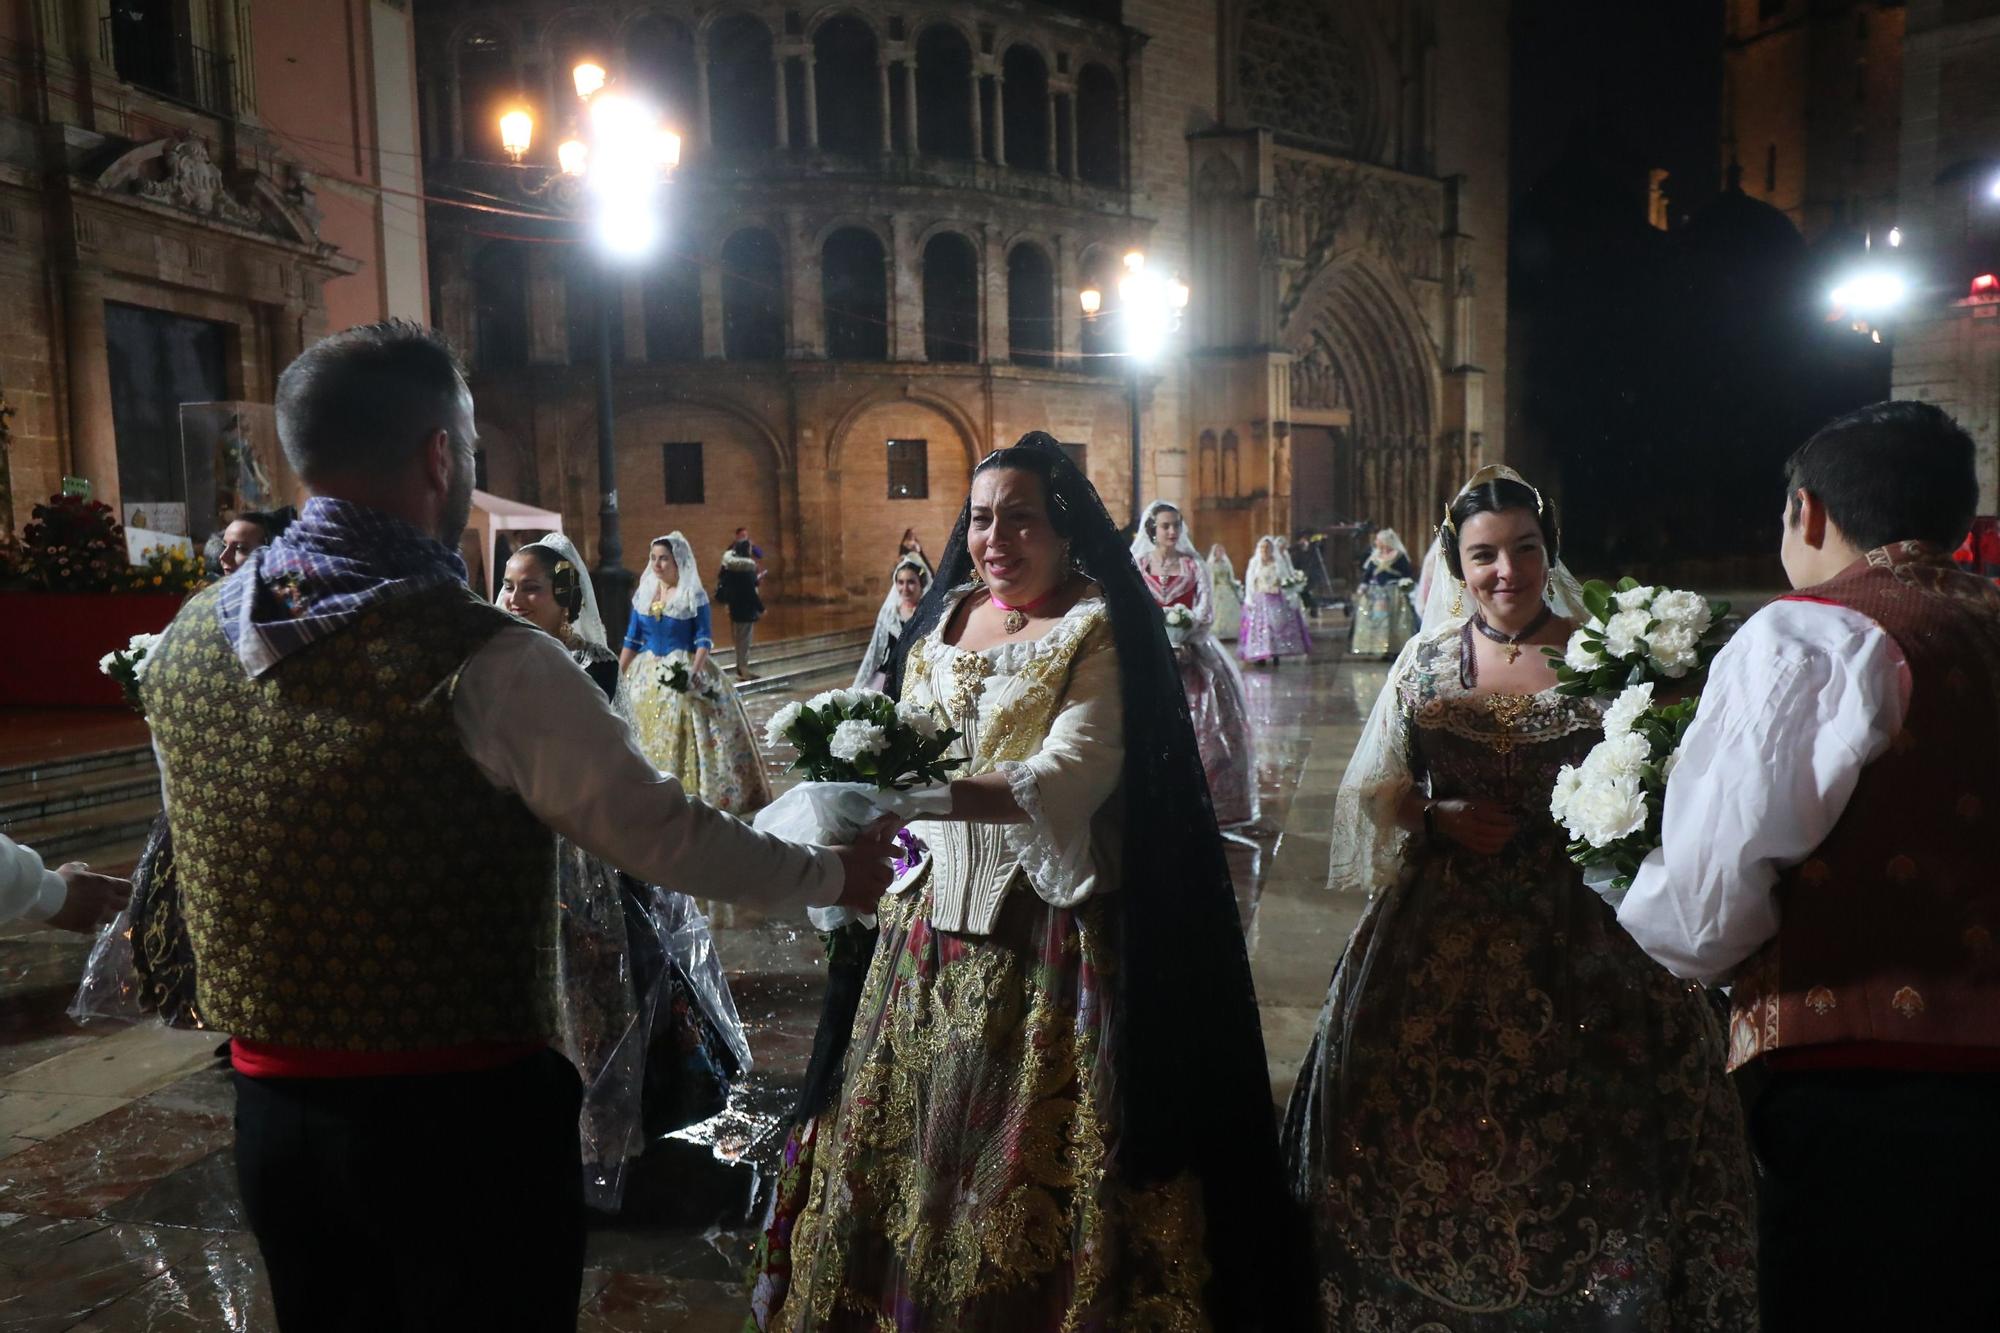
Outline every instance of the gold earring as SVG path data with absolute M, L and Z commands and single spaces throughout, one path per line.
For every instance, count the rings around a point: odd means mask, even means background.
M 1463 594 L 1465 587 L 1463 581 L 1455 581 L 1456 584 L 1448 613 L 1454 616 L 1462 614 L 1463 608 Z

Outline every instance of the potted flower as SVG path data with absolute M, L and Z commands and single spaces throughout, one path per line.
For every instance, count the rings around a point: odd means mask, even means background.
M 126 646 L 135 634 L 160 632 L 171 620 L 189 591 L 200 585 L 200 566 L 194 557 L 157 550 L 137 569 L 128 563 L 124 530 L 107 504 L 63 494 L 35 507 L 18 543 L 9 543 L 0 577 L 0 613 L 15 651 L 0 654 L 0 706 L 117 707 L 124 701 L 118 683 L 97 671 L 103 655 Z

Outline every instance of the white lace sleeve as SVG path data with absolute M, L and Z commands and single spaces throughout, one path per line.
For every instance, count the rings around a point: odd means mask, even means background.
M 1197 592 L 1192 614 L 1197 628 L 1206 629 L 1212 626 L 1214 618 L 1213 579 L 1206 562 L 1198 559 L 1191 561 L 1197 582 Z
M 1413 837 L 1395 821 L 1399 804 L 1417 783 L 1411 765 L 1411 730 L 1402 692 L 1421 644 L 1435 635 L 1419 635 L 1406 644 L 1376 701 L 1337 792 L 1330 839 L 1329 888 L 1372 895 L 1393 884 L 1399 876 Z
M 1095 891 L 1097 868 L 1091 847 L 1092 819 L 1120 785 L 1123 763 L 1123 716 L 1117 662 L 1107 625 L 1099 625 L 1074 662 L 1065 699 L 1040 750 L 1023 761 L 1003 761 L 995 767 L 1007 778 L 1012 795 L 1029 817 L 1027 823 L 1004 825 L 1006 840 L 1038 896 L 1055 906 L 1073 906 Z

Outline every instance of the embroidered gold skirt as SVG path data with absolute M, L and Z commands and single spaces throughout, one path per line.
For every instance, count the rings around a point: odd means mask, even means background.
M 1114 1160 L 1118 1102 L 1108 1037 L 1116 1020 L 1105 903 L 1096 897 L 1073 909 L 1052 908 L 1024 888 L 1012 890 L 992 936 L 955 935 L 930 927 L 928 887 L 882 901 L 880 937 L 856 1020 L 842 1094 L 813 1134 L 804 1210 L 791 1223 L 788 1283 L 767 1326 L 779 1330 L 954 1330 L 958 1333 L 1019 1333 L 1063 1329 L 1199 1330 L 1209 1326 L 1201 1295 L 1208 1276 L 1198 1192 L 1186 1179 L 1141 1192 L 1121 1184 Z
M 771 793 L 759 746 L 738 694 L 725 676 L 710 663 L 692 691 L 680 692 L 665 683 L 665 658 L 641 651 L 620 681 L 619 704 L 630 720 L 641 752 L 659 769 L 678 778 L 687 792 L 714 807 L 743 817 L 770 803 Z

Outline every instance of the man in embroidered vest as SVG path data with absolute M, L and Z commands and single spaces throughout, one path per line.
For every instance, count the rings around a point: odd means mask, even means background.
M 449 349 L 425 328 L 394 321 L 338 333 L 307 350 L 279 379 L 280 441 L 313 497 L 296 523 L 228 578 L 191 599 L 159 644 L 144 689 L 161 765 L 204 1015 L 234 1039 L 238 1180 L 284 1330 L 574 1329 L 584 1247 L 576 1072 L 554 1051 L 555 833 L 644 879 L 690 893 L 777 908 L 872 903 L 887 883 L 886 842 L 830 849 L 785 844 L 701 804 L 643 760 L 600 690 L 553 639 L 473 595 L 456 548 L 470 511 L 474 405 Z
M 1949 556 L 1968 530 L 1978 495 L 1972 440 L 1934 405 L 1889 401 L 1827 424 L 1789 460 L 1781 559 L 1795 591 L 1752 616 L 1715 662 L 1666 795 L 1662 840 L 1618 905 L 1619 920 L 1649 954 L 1682 977 L 1731 985 L 1731 1063 L 1752 1093 L 1748 1119 L 1762 1170 L 1759 1269 L 1766 1333 L 1803 1329 L 2000 1329 L 2000 1289 L 1985 1277 L 2000 1237 L 2000 876 L 1992 857 L 1992 821 L 2000 811 L 2000 587 L 1954 568 Z

